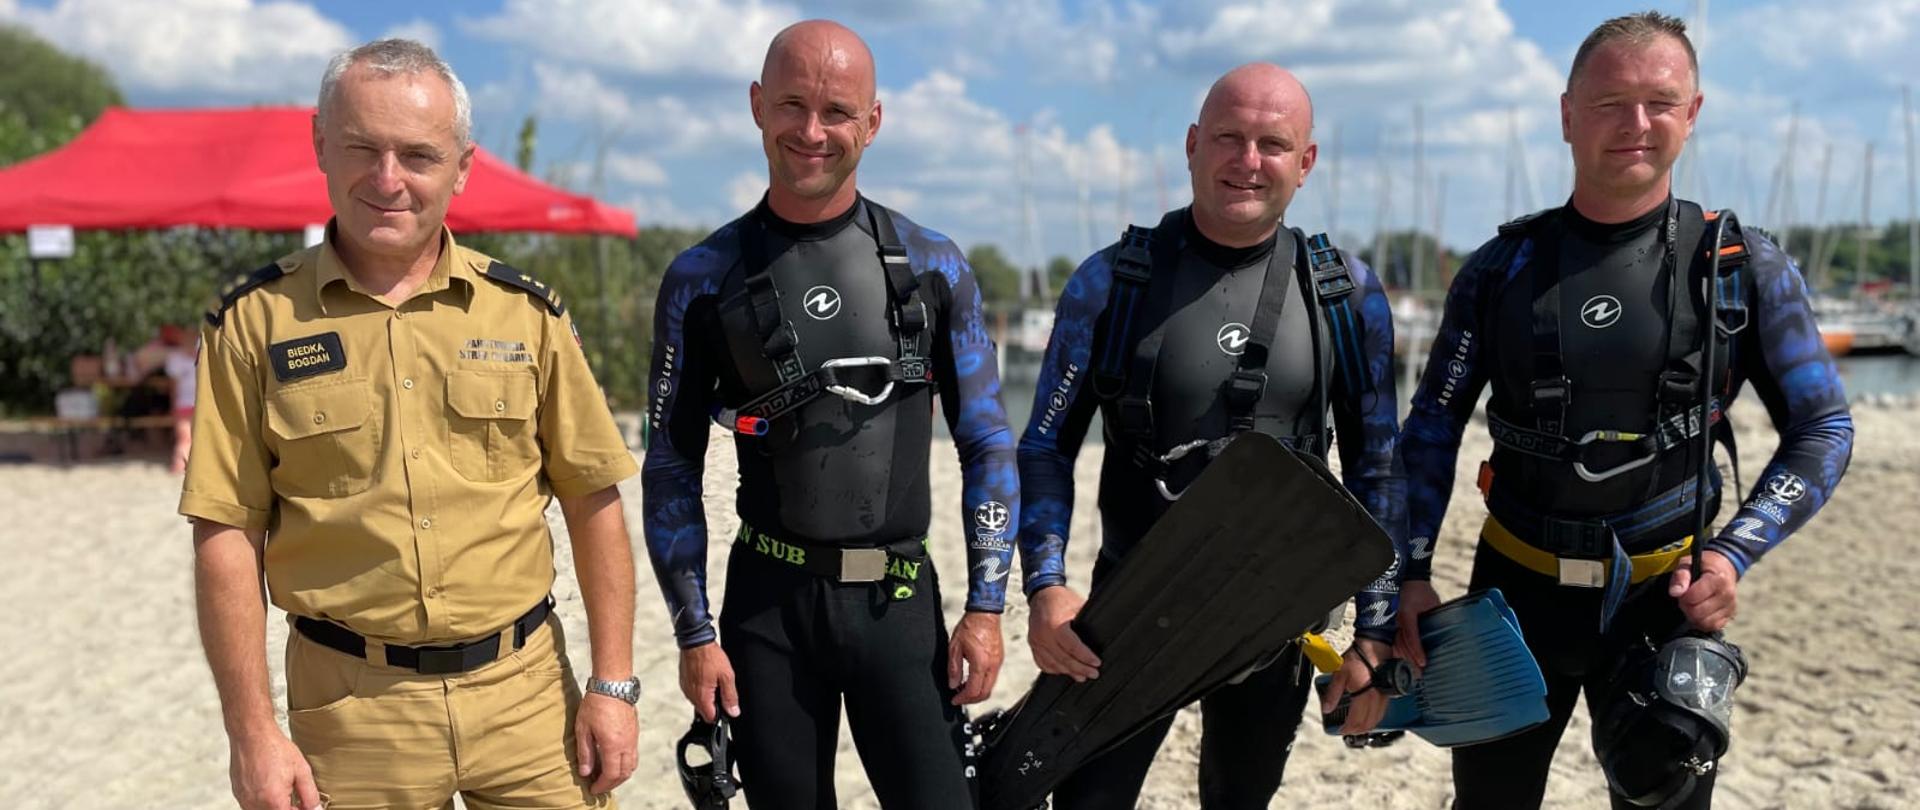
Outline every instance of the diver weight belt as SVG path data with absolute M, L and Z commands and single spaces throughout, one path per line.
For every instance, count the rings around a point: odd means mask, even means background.
M 916 579 L 920 566 L 926 562 L 925 536 L 906 539 L 873 548 L 846 548 L 777 538 L 757 530 L 743 522 L 736 541 L 741 547 L 774 560 L 794 566 L 813 574 L 840 583 L 879 582 L 890 578 L 910 583 Z
M 1611 549 L 1611 536 L 1607 547 L 1576 548 L 1547 543 L 1553 550 L 1533 545 L 1515 535 L 1495 518 L 1489 517 L 1483 526 L 1481 535 L 1497 552 L 1536 573 L 1555 578 L 1563 585 L 1597 588 L 1606 586 L 1606 572 Z M 1688 554 L 1693 544 L 1690 535 L 1651 551 L 1629 556 L 1630 582 L 1635 583 L 1669 572 Z

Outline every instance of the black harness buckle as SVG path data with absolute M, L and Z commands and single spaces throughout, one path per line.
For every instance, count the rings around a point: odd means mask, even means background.
M 1611 526 L 1603 521 L 1590 521 L 1570 520 L 1548 517 L 1543 520 L 1540 548 L 1559 557 L 1595 560 L 1607 560 L 1612 559 L 1616 536 Z
M 1531 385 L 1531 391 L 1533 402 L 1536 407 L 1560 407 L 1570 403 L 1571 399 L 1572 384 L 1570 379 L 1564 376 L 1554 378 L 1534 380 Z
M 1695 372 L 1670 369 L 1660 373 L 1658 380 L 1658 398 L 1664 403 L 1679 405 L 1691 405 L 1697 403 L 1699 396 L 1699 376 Z

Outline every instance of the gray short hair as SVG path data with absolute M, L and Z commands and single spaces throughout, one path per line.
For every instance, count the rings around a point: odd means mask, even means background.
M 1603 45 L 1618 41 L 1642 47 L 1663 36 L 1670 37 L 1679 42 L 1687 53 L 1697 89 L 1699 78 L 1699 67 L 1697 53 L 1686 32 L 1686 23 L 1680 18 L 1654 11 L 1647 11 L 1609 19 L 1594 29 L 1579 46 L 1568 75 L 1568 91 L 1593 52 Z
M 354 64 L 363 64 L 383 77 L 431 72 L 444 80 L 451 88 L 455 109 L 454 133 L 463 148 L 471 140 L 471 103 L 466 89 L 451 67 L 428 46 L 410 39 L 389 38 L 370 42 L 335 56 L 328 64 L 320 86 L 316 113 L 323 128 L 331 101 L 336 92 L 339 80 Z

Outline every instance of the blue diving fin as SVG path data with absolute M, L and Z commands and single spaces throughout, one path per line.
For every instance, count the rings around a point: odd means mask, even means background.
M 1497 588 L 1470 594 L 1437 607 L 1420 618 L 1420 631 L 1428 663 L 1407 693 L 1391 699 L 1376 732 L 1407 730 L 1437 746 L 1449 747 L 1487 742 L 1521 733 L 1547 720 L 1546 687 L 1537 663 L 1525 643 L 1517 618 Z M 1345 720 L 1346 700 L 1323 719 L 1326 732 L 1335 735 Z M 1330 677 L 1321 675 L 1315 682 L 1323 691 Z

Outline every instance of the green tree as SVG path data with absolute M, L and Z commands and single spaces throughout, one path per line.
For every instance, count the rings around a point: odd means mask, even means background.
M 0 165 L 11 164 L 63 145 L 88 125 L 107 107 L 125 103 L 119 91 L 101 67 L 79 58 L 67 55 L 20 27 L 0 25 Z
M 1337 245 L 1357 256 L 1376 272 L 1386 286 L 1396 289 L 1406 289 L 1411 282 L 1416 282 L 1424 290 L 1444 290 L 1463 257 L 1452 249 L 1444 247 L 1430 234 L 1413 231 L 1394 231 L 1387 234 L 1386 245 L 1387 261 L 1384 267 L 1375 259 L 1373 243 Z M 1413 256 L 1417 250 L 1420 256 L 1421 274 L 1420 279 L 1412 279 Z M 1439 268 L 1435 266 L 1435 257 L 1439 257 Z
M 1020 272 L 996 245 L 982 242 L 968 250 L 966 257 L 981 291 L 982 299 L 990 305 L 1017 303 L 1020 298 Z
M 195 326 L 222 286 L 239 272 L 258 267 L 298 247 L 299 234 L 218 229 L 183 228 L 164 231 L 93 231 L 76 233 L 75 254 L 69 259 L 28 261 L 24 236 L 0 237 L 0 412 L 43 413 L 51 409 L 53 393 L 70 385 L 69 362 L 76 355 L 100 353 L 109 341 L 128 351 L 152 339 L 162 324 Z
M 537 123 L 535 115 L 529 114 L 524 120 L 518 136 L 515 154 L 515 165 L 523 172 L 530 172 L 535 156 L 535 151 L 537 140 Z
M 1058 255 L 1050 259 L 1046 268 L 1046 275 L 1049 291 L 1056 297 L 1062 292 L 1066 283 L 1077 268 L 1076 262 L 1067 256 Z

